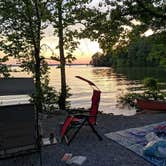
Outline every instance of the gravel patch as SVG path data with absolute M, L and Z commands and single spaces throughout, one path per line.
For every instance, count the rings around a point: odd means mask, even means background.
M 42 158 L 43 166 L 65 166 L 66 164 L 60 160 L 65 153 L 71 153 L 75 156 L 79 155 L 86 156 L 87 160 L 84 162 L 83 166 L 139 166 L 148 166 L 152 165 L 139 156 L 111 140 L 106 138 L 104 134 L 109 132 L 113 132 L 130 128 L 140 127 L 145 125 L 149 125 L 149 124 L 161 122 L 166 120 L 166 114 L 141 114 L 127 117 L 122 115 L 116 116 L 109 114 L 98 114 L 97 124 L 96 128 L 104 140 L 99 141 L 95 134 L 91 130 L 88 126 L 82 128 L 80 132 L 69 146 L 64 143 L 58 143 L 54 145 L 42 148 Z M 59 139 L 60 137 L 59 133 L 60 131 L 60 123 L 64 121 L 66 114 L 62 112 L 57 114 L 53 116 L 50 116 L 42 121 L 43 132 L 45 136 L 49 136 L 50 133 L 55 133 L 56 138 Z M 40 165 L 39 154 L 34 154 L 9 159 L 1 160 L 0 162 L 0 166 L 36 166 Z

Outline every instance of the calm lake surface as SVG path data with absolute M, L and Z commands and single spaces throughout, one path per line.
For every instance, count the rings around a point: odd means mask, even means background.
M 70 88 L 71 88 L 70 92 L 72 95 L 69 100 L 71 101 L 71 107 L 75 108 L 80 107 L 90 108 L 90 103 L 92 92 L 92 88 L 85 82 L 74 77 L 77 76 L 81 76 L 92 81 L 99 87 L 102 92 L 101 96 L 101 100 L 99 110 L 108 113 L 112 113 L 117 115 L 122 114 L 127 116 L 135 114 L 135 110 L 129 110 L 128 108 L 124 109 L 117 108 L 117 102 L 118 98 L 127 92 L 134 91 L 141 91 L 141 85 L 142 87 L 141 81 L 143 78 L 152 76 L 156 78 L 161 82 L 166 83 L 166 71 L 161 69 L 153 68 L 120 68 L 116 69 L 104 67 L 95 67 L 84 65 L 75 65 L 66 67 L 67 83 Z M 55 66 L 50 66 L 50 84 L 54 87 L 59 91 L 60 87 L 60 70 Z M 29 76 L 25 73 L 12 72 L 12 76 L 18 77 L 25 76 Z M 17 69 L 19 67 L 12 67 Z

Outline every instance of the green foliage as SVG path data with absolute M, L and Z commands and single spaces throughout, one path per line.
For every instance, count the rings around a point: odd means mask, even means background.
M 165 12 L 166 6 L 166 2 L 162 0 L 124 0 L 119 3 L 118 1 L 113 1 L 114 5 L 119 7 L 121 11 L 123 11 L 125 17 L 127 17 L 131 20 L 134 19 L 139 21 L 147 26 L 147 29 L 151 28 L 152 29 L 155 31 L 161 30 L 162 31 L 163 31 L 166 24 L 166 17 Z
M 151 91 L 155 91 L 159 89 L 157 82 L 157 80 L 151 77 L 148 77 L 143 80 L 144 87 Z
M 65 68 L 66 62 L 71 63 L 76 59 L 73 55 L 73 53 L 77 47 L 79 43 L 78 40 L 79 36 L 79 32 L 81 28 L 81 26 L 84 26 L 85 19 L 87 19 L 87 15 L 86 16 L 83 16 L 86 13 L 87 14 L 86 9 L 87 9 L 87 4 L 91 2 L 93 0 L 76 0 L 78 1 L 72 0 L 68 1 L 64 0 L 56 0 L 58 1 L 51 0 L 49 4 L 50 14 L 50 20 L 54 28 L 54 33 L 58 36 L 59 40 L 59 42 L 57 48 L 59 48 L 59 57 L 51 57 L 56 60 L 59 60 L 60 64 L 59 66 L 61 73 L 61 92 L 60 92 L 58 104 L 60 109 L 66 109 L 66 99 L 69 97 L 68 90 L 66 83 L 66 75 Z M 82 14 L 84 11 L 83 15 Z
M 165 57 L 160 60 L 160 65 L 164 67 L 165 69 L 166 67 L 166 58 Z
M 145 78 L 143 81 L 144 86 L 146 89 L 143 95 L 144 95 L 144 98 L 146 98 L 154 100 L 164 100 L 165 94 L 166 93 L 160 92 L 160 90 L 159 85 L 157 80 L 151 77 L 147 77 L 149 78 Z
M 0 64 L 0 77 L 5 77 L 6 78 L 10 76 L 7 66 L 3 64 Z
M 55 0 L 50 0 L 49 6 L 50 10 L 50 21 L 54 28 L 55 36 L 56 34 L 59 38 L 60 36 L 59 32 L 61 29 L 63 36 L 61 37 L 63 37 L 62 41 L 63 47 L 65 51 L 64 53 L 65 63 L 67 62 L 69 63 L 73 62 L 76 58 L 74 57 L 73 53 L 78 46 L 79 42 L 78 39 L 80 36 L 79 34 L 82 27 L 84 28 L 86 20 L 88 16 L 87 5 L 93 0 L 76 0 L 78 1 L 72 0 L 68 1 L 64 0 L 60 0 L 54 1 Z M 60 42 L 57 47 L 58 49 L 60 46 Z M 55 59 L 60 61 L 60 58 L 57 58 Z
M 107 64 L 107 56 L 106 56 L 99 52 L 95 53 L 92 57 L 92 59 L 90 63 L 91 64 L 95 66 L 106 66 Z
M 155 79 L 151 77 L 148 77 L 146 78 L 142 81 L 145 89 L 143 93 L 128 93 L 123 96 L 120 97 L 118 101 L 120 103 L 125 104 L 123 105 L 128 104 L 130 104 L 130 106 L 136 106 L 136 99 L 141 99 L 156 100 L 165 101 L 166 99 L 166 94 L 165 92 L 161 92 L 159 86 L 158 81 Z
M 99 64 L 95 63 L 95 66 L 101 66 L 102 63 L 104 67 L 105 66 L 142 66 L 146 67 L 155 66 L 159 66 L 166 67 L 166 52 L 165 41 L 166 37 L 165 33 L 166 17 L 165 15 L 166 3 L 165 1 L 157 0 L 148 0 L 150 1 L 142 0 L 128 0 L 118 1 L 114 0 L 110 2 L 106 0 L 100 4 L 107 6 L 106 12 L 99 12 L 96 8 L 96 13 L 89 22 L 89 28 L 84 31 L 84 35 L 88 35 L 93 40 L 97 40 L 103 50 L 104 56 L 101 56 L 98 60 Z M 152 29 L 154 33 L 151 37 L 143 37 L 143 35 L 148 29 Z M 110 64 L 104 62 L 106 58 L 110 63 Z M 92 63 L 93 65 L 93 58 Z
M 45 80 L 44 78 L 41 86 L 42 88 L 42 97 L 41 95 L 42 107 L 43 107 L 42 110 L 44 112 L 50 113 L 56 111 L 54 110 L 58 108 L 57 102 L 58 104 L 58 94 L 56 90 L 52 87 L 49 86 L 49 80 L 47 76 L 46 76 Z M 35 93 L 34 95 L 33 93 L 32 98 L 32 102 L 36 103 L 38 101 L 35 101 L 39 99 L 38 98 Z
M 99 64 L 105 66 L 128 67 L 154 67 L 156 66 L 161 67 L 165 67 L 166 61 L 166 51 L 165 42 L 166 34 L 163 32 L 161 33 L 154 34 L 148 37 L 143 37 L 133 41 L 131 41 L 129 45 L 121 48 L 118 47 L 118 48 L 105 55 L 105 56 L 95 57 L 99 60 L 95 62 L 101 62 L 98 64 L 99 63 L 95 63 L 95 66 L 99 66 Z M 107 61 L 105 61 L 105 57 L 107 57 Z M 92 59 L 92 63 L 93 65 L 93 61 Z M 108 63 L 109 61 L 109 65 Z
M 121 103 L 123 105 L 129 104 L 131 107 L 135 107 L 136 105 L 136 104 L 135 100 L 139 98 L 140 98 L 141 95 L 136 93 L 128 93 L 123 96 L 119 97 L 118 102 L 119 103 Z
M 120 37 L 121 39 L 122 33 L 124 31 L 124 27 L 123 26 L 126 22 L 126 18 L 121 16 L 124 14 L 122 12 L 118 6 L 115 7 L 111 6 L 109 7 L 107 3 L 107 2 L 111 2 L 109 1 L 102 1 L 97 8 L 89 9 L 87 13 L 88 13 L 87 17 L 86 28 L 82 29 L 82 32 L 80 36 L 85 38 L 89 38 L 93 41 L 97 41 L 99 43 L 100 47 L 103 51 L 104 56 L 112 51 L 112 48 L 118 41 Z M 86 12 L 81 13 L 84 15 L 85 13 Z M 103 9 L 104 6 L 104 11 Z
M 8 56 L 16 58 L 21 62 L 21 66 L 24 71 L 30 72 L 33 74 L 35 85 L 35 104 L 38 111 L 42 111 L 43 107 L 44 109 L 43 101 L 47 103 L 49 98 L 52 103 L 52 96 L 50 99 L 50 93 L 53 92 L 52 89 L 48 87 L 47 73 L 48 69 L 47 64 L 41 54 L 40 43 L 43 36 L 43 31 L 47 26 L 47 19 L 49 15 L 47 6 L 49 3 L 49 1 L 41 0 L 42 1 L 36 0 L 15 0 L 17 1 L 9 0 L 1 0 L 0 5 L 0 51 L 2 51 Z M 44 97 L 46 97 L 47 101 L 43 100 Z M 44 93 L 48 92 L 48 96 Z M 44 82 L 47 85 L 43 85 Z M 51 90 L 51 92 L 47 91 L 47 90 Z
M 4 57 L 0 58 L 0 77 L 5 77 L 6 78 L 10 76 L 9 70 L 6 64 L 4 64 L 8 59 L 7 55 L 6 57 L 5 55 Z

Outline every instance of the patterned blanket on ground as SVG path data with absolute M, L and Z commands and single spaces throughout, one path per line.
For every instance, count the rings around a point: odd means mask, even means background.
M 123 146 L 133 151 L 148 161 L 154 165 L 159 166 L 166 166 L 166 159 L 161 159 L 153 157 L 143 155 L 143 147 L 148 143 L 145 137 L 148 133 L 153 132 L 154 132 L 155 127 L 159 126 L 160 125 L 166 125 L 166 121 L 163 122 L 154 124 L 153 124 L 137 128 L 132 128 L 120 131 L 114 132 L 109 133 L 105 134 L 106 137 L 113 140 Z

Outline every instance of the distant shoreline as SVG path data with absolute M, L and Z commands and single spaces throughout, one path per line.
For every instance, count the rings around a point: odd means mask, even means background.
M 66 64 L 66 66 L 86 66 L 84 65 L 89 66 L 93 66 L 89 64 Z M 19 67 L 21 65 L 19 64 L 10 64 L 6 65 L 8 66 L 11 67 L 9 66 L 14 67 Z M 58 66 L 60 64 L 48 64 L 48 66 Z

